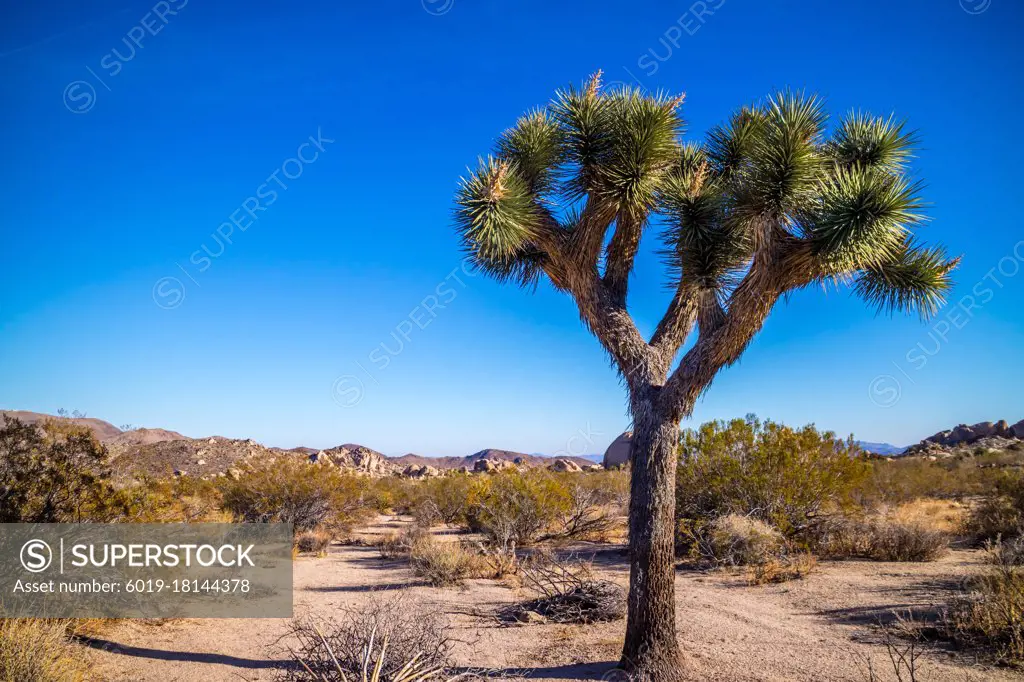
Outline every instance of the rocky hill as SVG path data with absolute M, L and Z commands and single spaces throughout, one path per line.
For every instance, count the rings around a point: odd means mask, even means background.
M 69 418 L 27 411 L 0 411 L 25 423 L 38 424 L 50 419 L 68 421 L 87 428 L 109 449 L 112 469 L 118 478 L 127 479 L 142 476 L 190 475 L 200 477 L 211 477 L 223 474 L 249 460 L 282 456 L 302 458 L 310 462 L 347 468 L 373 476 L 385 476 L 399 474 L 421 477 L 447 470 L 493 471 L 515 465 L 531 467 L 557 467 L 563 470 L 585 467 L 594 463 L 583 458 L 567 457 L 558 459 L 498 449 L 486 449 L 464 457 L 425 457 L 413 454 L 390 458 L 375 450 L 359 444 L 347 443 L 323 450 L 306 447 L 286 449 L 265 446 L 251 439 L 232 439 L 219 436 L 190 438 L 178 432 L 159 428 L 141 428 L 124 431 L 103 420 L 91 418 Z
M 1024 419 L 1011 426 L 1005 419 L 997 422 L 983 422 L 972 425 L 961 424 L 952 429 L 941 431 L 908 448 L 904 453 L 905 456 L 922 456 L 949 457 L 965 451 L 981 448 L 985 450 L 1000 450 L 1015 449 L 1024 445 Z
M 123 433 L 121 429 L 108 422 L 98 419 L 85 417 L 79 418 L 52 415 L 27 411 L 9 410 L 0 410 L 0 417 L 5 415 L 27 424 L 38 424 L 48 420 L 61 420 L 70 422 L 89 429 L 99 441 L 106 441 Z
M 402 467 L 411 466 L 420 467 L 427 466 L 442 470 L 456 470 L 464 468 L 470 471 L 479 469 L 478 462 L 485 460 L 494 463 L 507 463 L 532 467 L 542 466 L 546 467 L 552 465 L 556 458 L 497 449 L 485 449 L 464 457 L 428 457 L 414 454 L 410 454 L 388 459 L 393 463 Z M 558 457 L 557 459 L 569 461 L 581 467 L 586 467 L 595 463 L 583 457 Z

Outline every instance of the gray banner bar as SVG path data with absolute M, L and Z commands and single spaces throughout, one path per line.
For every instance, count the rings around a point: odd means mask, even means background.
M 0 617 L 105 618 L 155 618 L 292 617 L 292 529 L 290 524 L 125 524 L 0 524 Z

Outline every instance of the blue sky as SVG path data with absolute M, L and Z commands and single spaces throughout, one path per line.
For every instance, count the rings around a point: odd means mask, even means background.
M 600 68 L 607 79 L 687 93 L 684 116 L 694 140 L 740 105 L 785 86 L 819 91 L 837 116 L 855 107 L 906 118 L 923 141 L 914 167 L 931 207 L 923 235 L 964 256 L 952 305 L 932 322 L 877 317 L 843 289 L 800 291 L 779 307 L 740 363 L 719 376 L 691 422 L 753 413 L 794 424 L 812 423 L 861 438 L 907 444 L 958 422 L 1023 418 L 1024 232 L 1015 204 L 1019 189 L 1021 85 L 1024 6 L 1009 0 L 929 0 L 848 3 L 733 0 L 669 3 L 413 0 L 377 2 L 42 2 L 5 4 L 0 40 L 3 211 L 0 215 L 0 407 L 46 411 L 78 409 L 111 422 L 170 428 L 195 436 L 218 434 L 285 446 L 361 442 L 388 453 L 465 454 L 488 446 L 531 452 L 599 452 L 628 424 L 623 391 L 596 342 L 581 328 L 571 302 L 544 286 L 532 295 L 462 271 L 450 204 L 458 178 L 520 113 Z M 631 286 L 631 304 L 641 330 L 652 330 L 666 303 L 663 273 L 650 239 Z

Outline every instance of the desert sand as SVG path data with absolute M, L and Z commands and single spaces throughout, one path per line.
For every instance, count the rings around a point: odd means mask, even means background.
M 891 620 L 893 612 L 934 613 L 964 577 L 982 569 L 980 551 L 955 550 L 939 561 L 919 564 L 858 561 L 824 562 L 807 578 L 777 585 L 749 586 L 739 572 L 680 569 L 677 575 L 678 621 L 687 674 L 692 680 L 781 682 L 785 681 L 867 681 L 869 659 L 881 680 L 894 679 L 878 621 Z M 373 546 L 334 544 L 323 557 L 300 557 L 295 564 L 295 615 L 331 616 L 340 607 L 360 607 L 381 592 L 403 595 L 411 608 L 444 610 L 457 643 L 453 652 L 455 665 L 489 669 L 490 674 L 539 680 L 597 680 L 614 667 L 625 628 L 625 621 L 583 626 L 540 624 L 506 626 L 485 615 L 497 606 L 529 596 L 496 580 L 470 580 L 464 588 L 436 588 L 420 584 L 403 561 L 384 561 Z M 97 674 L 114 681 L 250 681 L 274 679 L 276 670 L 287 663 L 287 619 L 180 620 L 161 623 L 127 621 L 116 625 L 92 642 Z M 968 655 L 925 644 L 918 679 L 928 682 L 953 682 L 1024 679 L 1023 673 L 985 666 Z M 628 585 L 628 566 L 622 546 L 616 545 L 578 545 L 572 549 L 584 557 L 592 555 L 598 576 Z M 366 542 L 409 521 L 383 517 L 356 535 Z

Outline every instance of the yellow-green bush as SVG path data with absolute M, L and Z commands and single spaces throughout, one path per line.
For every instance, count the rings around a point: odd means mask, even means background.
M 463 523 L 469 510 L 470 496 L 473 486 L 471 477 L 467 474 L 454 473 L 444 476 L 425 480 L 420 484 L 421 492 L 420 505 L 430 504 L 440 522 L 451 525 Z
M 500 546 L 520 546 L 532 544 L 541 538 L 571 506 L 571 496 L 565 485 L 547 471 L 537 470 L 520 471 L 510 470 L 491 476 L 477 476 L 472 479 L 468 495 L 468 507 L 465 515 L 467 527 L 482 533 L 491 541 Z
M 332 530 L 344 529 L 367 515 L 373 508 L 372 495 L 368 492 L 367 479 L 327 466 L 311 465 L 299 459 L 283 457 L 243 466 L 237 479 L 223 479 L 220 484 L 224 508 L 240 521 L 251 522 L 278 522 L 293 523 L 295 533 L 325 527 Z
M 423 540 L 414 544 L 410 554 L 410 564 L 415 575 L 424 579 L 433 586 L 441 587 L 461 585 L 465 579 L 480 575 L 487 566 L 483 556 L 468 549 L 458 542 L 441 542 L 429 536 Z
M 820 432 L 812 426 L 795 429 L 749 416 L 744 420 L 710 422 L 681 434 L 680 455 L 677 477 L 677 517 L 684 532 L 682 539 L 702 534 L 711 520 L 731 514 L 747 516 L 766 522 L 790 538 L 800 536 L 816 525 L 825 513 L 855 504 L 855 496 L 869 472 L 869 466 L 852 440 L 838 440 L 832 432 Z

